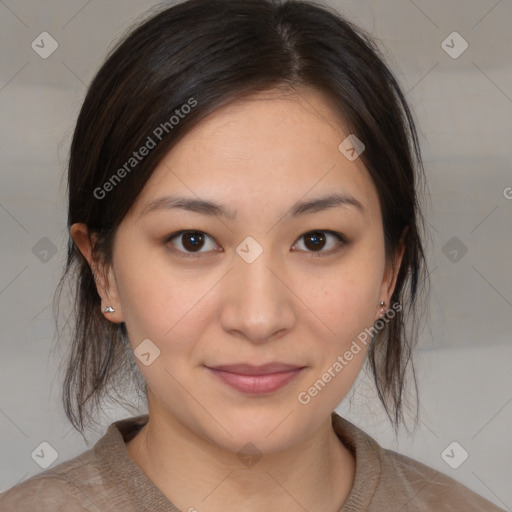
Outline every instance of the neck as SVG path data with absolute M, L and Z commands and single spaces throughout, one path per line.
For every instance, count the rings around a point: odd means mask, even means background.
M 355 462 L 352 454 L 341 442 L 332 428 L 330 416 L 311 436 L 300 443 L 282 451 L 261 456 L 248 454 L 239 456 L 198 436 L 176 420 L 167 418 L 163 422 L 153 418 L 150 413 L 148 422 L 127 445 L 128 454 L 141 468 L 147 476 L 174 505 L 185 511 L 225 512 L 227 503 L 230 510 L 244 510 L 248 512 L 265 510 L 269 512 L 286 510 L 290 512 L 309 510 L 336 512 L 340 509 L 351 489 L 355 472 Z

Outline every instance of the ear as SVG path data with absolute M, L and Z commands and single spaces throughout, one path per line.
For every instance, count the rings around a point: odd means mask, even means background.
M 406 226 L 401 236 L 395 255 L 395 261 L 387 261 L 386 264 L 380 291 L 379 301 L 384 301 L 386 304 L 385 309 L 389 309 L 391 305 L 390 300 L 393 294 L 405 250 L 405 237 L 409 226 Z M 377 318 L 381 317 L 378 313 Z M 379 305 L 379 312 L 381 310 Z
M 89 264 L 95 280 L 97 291 L 101 298 L 101 310 L 107 319 L 115 323 L 124 322 L 123 318 L 122 309 L 117 286 L 113 269 L 111 265 L 106 268 L 102 267 L 99 262 L 93 259 L 93 248 L 97 240 L 97 235 L 89 232 L 87 225 L 83 223 L 74 223 L 70 229 L 70 235 L 82 254 Z M 110 313 L 104 311 L 107 306 L 113 307 L 115 311 Z

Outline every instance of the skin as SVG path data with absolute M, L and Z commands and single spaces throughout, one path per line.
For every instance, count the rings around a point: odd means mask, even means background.
M 179 509 L 215 512 L 228 510 L 265 511 L 338 511 L 354 483 L 355 459 L 333 431 L 330 415 L 350 389 L 363 365 L 366 346 L 305 406 L 296 399 L 299 393 L 307 390 L 349 348 L 353 340 L 380 317 L 379 300 L 389 305 L 403 251 L 394 270 L 385 258 L 382 220 L 377 191 L 360 158 L 350 162 L 337 148 L 348 134 L 326 98 L 312 88 L 292 91 L 274 90 L 248 97 L 217 110 L 184 137 L 159 164 L 116 233 L 112 265 L 102 274 L 90 257 L 93 238 L 84 224 L 72 225 L 71 235 L 95 271 L 102 309 L 109 304 L 115 308 L 105 321 L 126 322 L 132 349 L 148 338 L 160 349 L 160 354 L 148 367 L 135 358 L 148 386 L 149 422 L 127 446 L 128 453 L 153 482 Z M 246 362 L 256 366 L 273 360 L 307 367 L 284 387 L 268 395 L 252 396 L 230 388 L 204 366 Z M 142 209 L 151 201 L 169 193 L 216 201 L 237 214 L 235 219 L 215 217 L 183 210 L 155 211 L 141 217 Z M 364 205 L 364 214 L 352 206 L 336 207 L 292 218 L 286 215 L 296 201 L 319 198 L 335 191 L 351 194 Z M 250 235 L 264 250 L 254 262 L 248 264 L 235 250 Z M 263 456 L 252 468 L 242 464 L 236 454 L 250 441 Z M 165 241 L 173 232 L 189 229 L 208 235 L 195 252 L 186 236 Z M 327 238 L 316 251 L 306 233 L 321 230 Z M 349 243 L 340 242 L 325 230 L 342 233 Z

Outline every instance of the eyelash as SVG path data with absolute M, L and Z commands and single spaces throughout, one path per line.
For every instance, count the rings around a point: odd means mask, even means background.
M 329 256 L 338 252 L 348 243 L 344 235 L 330 230 L 312 230 L 301 235 L 298 240 L 306 236 L 314 233 L 329 234 L 334 236 L 341 243 L 341 247 L 339 246 L 328 251 L 321 251 L 317 252 L 311 251 L 304 251 L 310 253 L 311 257 L 324 257 Z M 164 245 L 168 245 L 173 239 L 188 233 L 198 233 L 206 236 L 212 240 L 215 241 L 211 236 L 204 232 L 196 230 L 181 230 L 171 234 L 164 239 Z M 196 258 L 205 253 L 212 252 L 210 251 L 197 252 L 195 253 L 182 251 L 171 247 L 170 250 L 175 253 L 184 258 Z

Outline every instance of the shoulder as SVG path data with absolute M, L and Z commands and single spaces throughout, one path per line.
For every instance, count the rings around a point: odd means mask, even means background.
M 502 512 L 503 510 L 454 479 L 437 470 L 411 458 L 388 449 L 380 448 L 380 458 L 382 466 L 381 479 L 375 494 L 376 500 L 391 499 L 402 504 L 404 511 L 454 511 L 463 510 L 467 512 Z
M 116 421 L 109 426 L 106 433 L 98 440 L 92 448 L 71 459 L 44 471 L 20 483 L 0 494 L 0 512 L 106 512 L 110 510 L 123 510 L 123 512 L 134 512 L 135 508 L 128 497 L 133 487 L 132 482 L 145 481 L 143 474 L 131 460 L 126 450 L 125 440 L 130 438 L 148 419 L 147 414 Z
M 95 502 L 98 491 L 102 487 L 101 477 L 96 466 L 94 453 L 91 449 L 76 457 L 46 470 L 16 485 L 0 494 L 0 511 L 5 512 L 87 512 L 98 512 L 98 507 Z
M 333 414 L 332 418 L 334 430 L 340 438 L 354 453 L 356 461 L 356 469 L 353 486 L 343 510 L 344 511 L 364 510 L 368 512 L 380 512 L 384 510 L 394 510 L 404 512 L 453 512 L 457 511 L 472 512 L 503 512 L 503 510 L 447 475 L 416 460 L 389 449 L 383 448 L 368 434 L 341 416 Z

